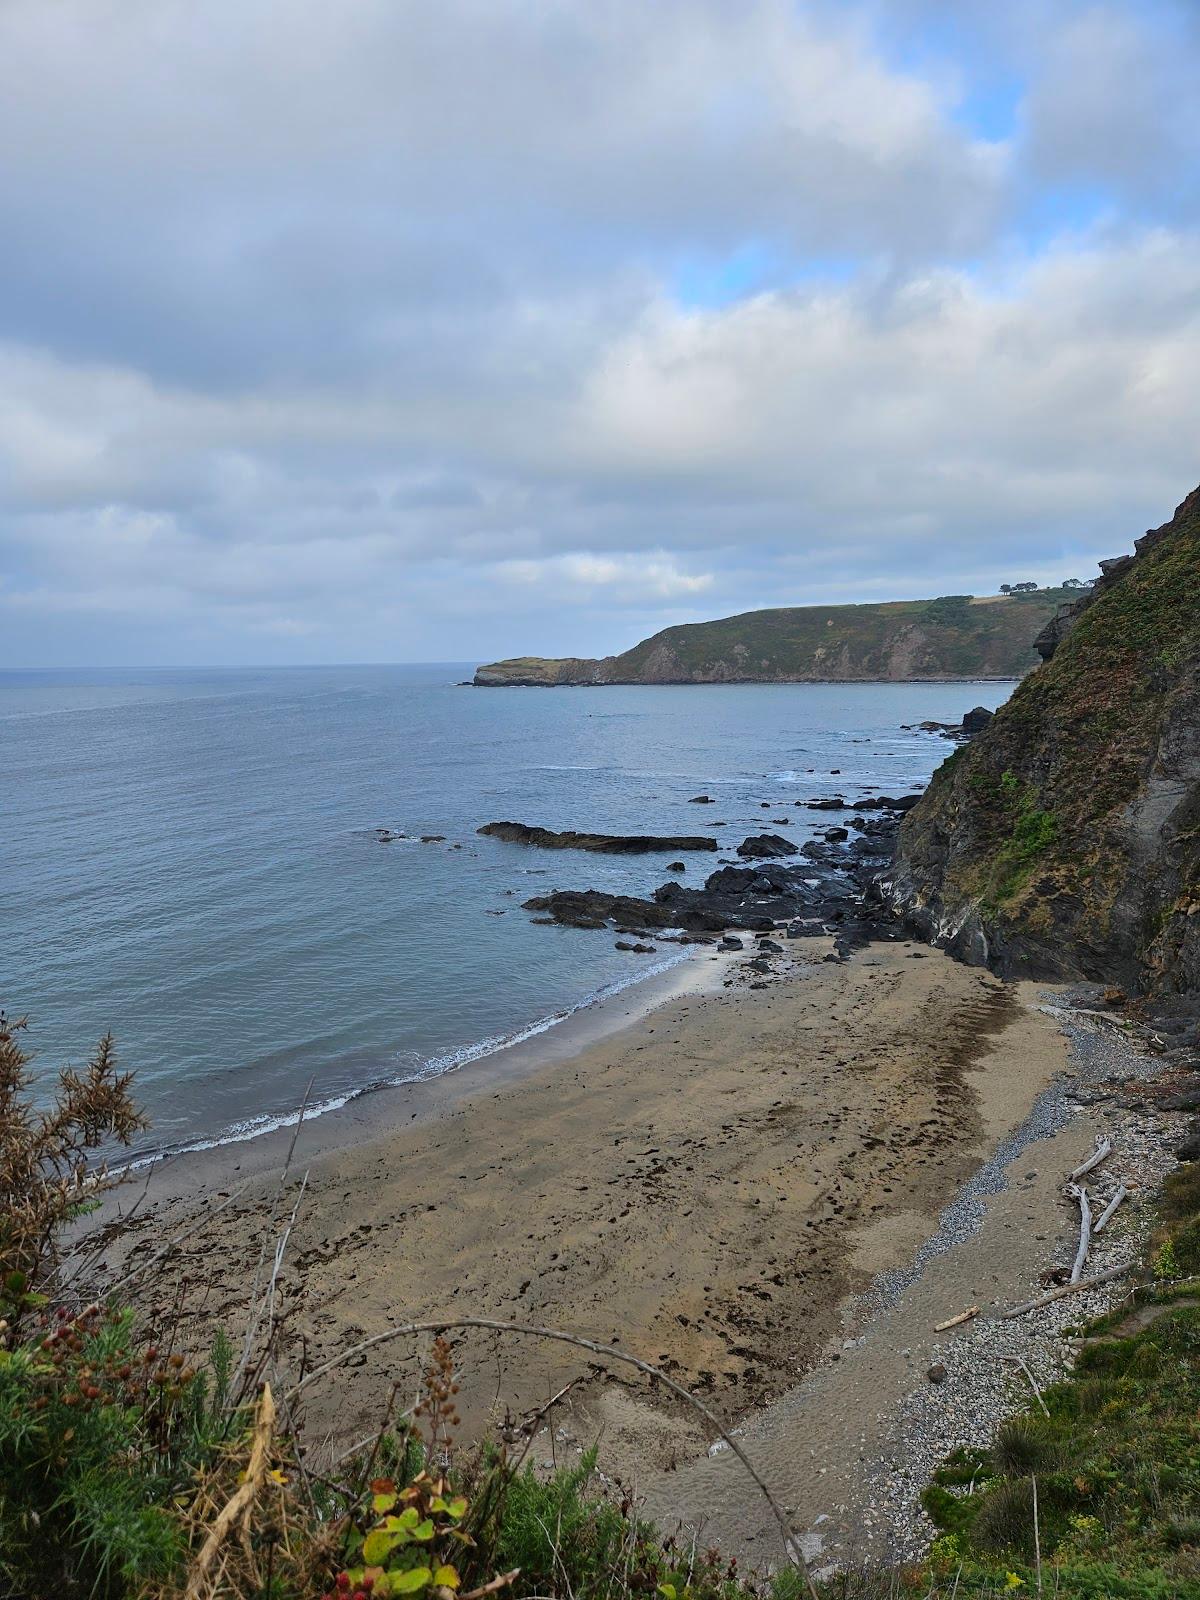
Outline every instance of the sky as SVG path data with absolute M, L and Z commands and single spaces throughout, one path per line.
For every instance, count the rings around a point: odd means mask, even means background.
M 1200 5 L 1191 0 L 438 0 L 0 0 L 0 666 L 82 666 L 434 661 L 616 652 L 663 626 L 765 606 L 993 592 L 1004 582 L 1082 577 L 1172 512 L 1200 475 Z

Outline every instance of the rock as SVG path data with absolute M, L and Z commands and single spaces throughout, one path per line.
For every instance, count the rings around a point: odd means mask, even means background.
M 620 951 L 635 953 L 655 953 L 655 946 L 646 943 L 617 940 L 614 948 Z
M 676 861 L 668 863 L 667 870 L 673 872 L 684 873 L 686 870 L 685 863 L 681 861 Z
M 944 1364 L 939 1362 L 935 1362 L 928 1368 L 926 1376 L 931 1383 L 940 1384 L 944 1383 L 947 1376 L 947 1370 Z
M 675 835 L 616 835 L 570 831 L 560 832 L 510 821 L 497 821 L 477 828 L 477 833 L 510 842 L 552 849 L 575 849 L 602 853 L 631 854 L 678 850 L 697 850 L 714 851 L 718 848 L 717 841 L 711 837 Z
M 744 947 L 744 941 L 734 936 L 725 935 L 720 941 L 720 948 L 727 951 L 736 950 L 741 951 Z
M 1175 1150 L 1175 1154 L 1178 1160 L 1182 1162 L 1200 1161 L 1200 1118 L 1193 1120 L 1183 1141 Z
M 982 731 L 992 719 L 994 713 L 985 707 L 977 706 L 965 714 L 961 726 L 962 734 L 968 737 L 972 737 Z
M 846 828 L 838 827 L 827 831 L 822 835 L 825 841 L 831 843 L 836 843 L 846 841 L 849 837 L 849 833 Z
M 420 843 L 427 844 L 438 842 L 444 842 L 446 836 L 438 835 L 420 835 Z
M 771 968 L 769 960 L 760 957 L 751 959 L 745 964 L 748 968 L 757 972 L 766 973 L 770 972 Z
M 797 806 L 803 804 L 809 809 L 823 811 L 839 811 L 847 808 L 847 803 L 842 796 L 830 798 L 813 800 L 806 802 L 796 802 Z
M 699 804 L 714 804 L 715 802 L 712 797 L 706 794 L 701 794 L 690 798 L 688 803 Z
M 1187 1087 L 1179 1092 L 1165 1098 L 1162 1102 L 1164 1109 L 1190 1111 L 1200 1110 L 1200 1084 L 1196 1084 Z
M 771 953 L 784 953 L 784 947 L 772 939 L 764 937 L 760 937 L 758 941 L 758 948 L 760 952 Z
M 744 858 L 775 858 L 797 854 L 799 848 L 789 840 L 778 835 L 762 834 L 747 837 L 737 848 L 737 854 Z

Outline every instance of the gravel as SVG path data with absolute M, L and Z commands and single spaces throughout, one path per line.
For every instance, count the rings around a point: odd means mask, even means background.
M 1070 1370 L 1078 1347 L 1066 1335 L 1111 1308 L 1129 1292 L 1126 1281 L 1119 1279 L 1064 1298 L 1010 1322 L 989 1311 L 930 1350 L 930 1365 L 943 1370 L 937 1382 L 923 1381 L 881 1426 L 870 1471 L 875 1511 L 867 1514 L 868 1537 L 902 1560 L 918 1557 L 937 1533 L 919 1502 L 932 1473 L 955 1447 L 986 1447 L 1003 1418 L 1035 1401 L 1016 1360 L 1024 1361 L 1040 1388 L 1054 1383 Z M 972 1236 L 984 1217 L 984 1198 L 1007 1187 L 1009 1167 L 1031 1143 L 1066 1126 L 1082 1104 L 1101 1104 L 1115 1153 L 1086 1180 L 1097 1216 L 1123 1181 L 1136 1193 L 1153 1192 L 1175 1164 L 1174 1151 L 1185 1118 L 1155 1107 L 1153 1092 L 1143 1102 L 1135 1086 L 1152 1085 L 1165 1069 L 1163 1059 L 1147 1054 L 1129 1029 L 1093 1011 L 1096 991 L 1085 988 L 1042 999 L 1042 1008 L 1056 1017 L 1071 1043 L 1073 1072 L 1044 1090 L 1026 1121 L 966 1184 L 941 1215 L 937 1232 L 917 1253 L 911 1268 L 879 1276 L 860 1303 L 867 1315 L 891 1305 L 931 1259 Z M 1124 1206 L 1092 1244 L 1086 1275 L 1140 1259 L 1149 1222 L 1146 1209 Z M 1072 1241 L 1047 1265 L 1068 1268 L 1075 1249 Z M 1029 1299 L 1043 1291 L 1045 1284 L 1030 1282 Z

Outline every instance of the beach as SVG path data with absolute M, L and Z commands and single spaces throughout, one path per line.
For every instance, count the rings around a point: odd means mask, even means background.
M 145 1314 L 160 1327 L 178 1319 L 177 1343 L 201 1351 L 216 1325 L 241 1329 L 264 1244 L 271 1255 L 304 1185 L 277 1285 L 282 1349 L 291 1372 L 308 1371 L 400 1321 L 479 1316 L 564 1329 L 659 1365 L 731 1424 L 775 1403 L 844 1341 L 846 1307 L 879 1273 L 904 1267 L 936 1226 L 939 1212 L 1066 1065 L 1066 1043 L 1056 1022 L 1032 1004 L 1032 993 L 913 943 L 877 942 L 848 963 L 825 963 L 820 943 L 764 988 L 744 987 L 732 963 L 703 955 L 667 976 L 675 991 L 644 996 L 645 1015 L 592 1018 L 593 1038 L 555 1040 L 523 1060 L 481 1062 L 437 1082 L 369 1097 L 304 1129 L 285 1184 L 279 1182 L 288 1135 L 179 1157 L 124 1185 L 118 1203 L 136 1214 L 109 1248 L 109 1268 L 127 1270 L 176 1237 Z M 573 1347 L 473 1331 L 456 1337 L 464 1440 L 535 1409 L 569 1384 L 571 1449 L 598 1438 L 604 1471 L 645 1483 L 706 1458 L 714 1433 L 683 1403 Z M 310 1449 L 337 1452 L 371 1431 L 393 1391 L 401 1410 L 411 1404 L 427 1339 L 388 1341 L 350 1359 L 304 1393 Z M 686 1496 L 657 1491 L 655 1509 L 687 1515 Z

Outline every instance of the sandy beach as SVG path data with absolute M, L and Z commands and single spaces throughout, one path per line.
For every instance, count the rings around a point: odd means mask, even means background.
M 762 989 L 721 988 L 725 964 L 665 975 L 677 992 L 631 1023 L 586 1042 L 566 1057 L 473 1069 L 414 1089 L 414 1104 L 359 1101 L 349 1122 L 310 1125 L 281 1197 L 279 1145 L 265 1141 L 185 1156 L 154 1169 L 145 1199 L 108 1261 L 134 1264 L 172 1235 L 202 1224 L 174 1249 L 148 1317 L 165 1324 L 185 1282 L 182 1342 L 200 1348 L 217 1322 L 240 1329 L 264 1236 L 275 1237 L 308 1175 L 279 1284 L 284 1347 L 295 1366 L 313 1367 L 397 1321 L 476 1314 L 564 1328 L 656 1362 L 732 1420 L 784 1395 L 842 1332 L 839 1308 L 877 1272 L 906 1263 L 960 1183 L 1025 1112 L 1066 1058 L 1062 1034 L 1011 986 L 915 944 L 877 944 L 846 965 L 808 962 Z M 712 1435 L 678 1404 L 591 1366 L 582 1350 L 473 1332 L 460 1339 L 465 1433 L 477 1432 L 504 1412 L 526 1413 L 572 1380 L 573 1438 L 602 1434 L 601 1462 L 614 1472 L 669 1470 L 705 1451 Z M 378 1346 L 307 1391 L 310 1436 L 343 1447 L 368 1430 L 394 1384 L 411 1397 L 420 1349 L 407 1340 Z

